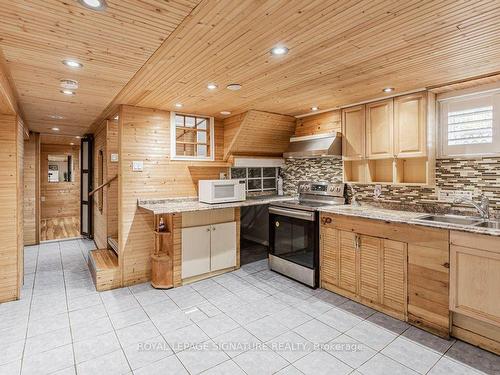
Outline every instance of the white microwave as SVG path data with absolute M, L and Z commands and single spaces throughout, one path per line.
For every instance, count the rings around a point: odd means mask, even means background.
M 243 201 L 246 199 L 246 191 L 245 180 L 237 179 L 229 179 L 227 180 L 200 180 L 198 185 L 199 201 L 201 202 L 213 204 L 214 203 L 221 203 Z

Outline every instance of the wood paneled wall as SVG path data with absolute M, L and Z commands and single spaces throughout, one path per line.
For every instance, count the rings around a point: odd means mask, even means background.
M 215 155 L 218 162 L 201 162 L 195 163 L 170 160 L 170 113 L 165 111 L 128 106 L 122 106 L 119 115 L 119 187 L 119 263 L 122 270 L 123 285 L 129 285 L 150 280 L 151 269 L 150 255 L 154 245 L 153 228 L 153 215 L 137 209 L 137 198 L 158 198 L 196 196 L 197 192 L 197 182 L 199 178 L 208 179 L 218 178 L 220 172 L 227 172 L 227 167 L 220 167 L 223 151 L 223 125 L 216 121 L 215 128 L 216 146 Z M 132 172 L 132 161 L 144 161 L 144 168 L 142 172 Z
M 334 110 L 326 112 L 297 119 L 295 132 L 295 136 L 305 136 L 326 133 L 337 132 L 341 132 L 341 110 Z
M 224 137 L 224 157 L 226 160 L 233 155 L 264 156 L 281 156 L 288 146 L 290 137 L 294 134 L 296 123 L 296 119 L 291 116 L 252 110 L 242 114 L 233 116 L 224 120 L 224 131 L 228 130 Z
M 39 243 L 40 208 L 40 133 L 31 133 L 29 139 L 24 141 L 24 205 L 23 209 L 24 223 L 24 245 L 33 245 Z
M 111 154 L 118 154 L 118 120 L 111 120 L 107 122 L 106 158 L 107 172 L 107 179 L 110 179 L 119 173 L 119 162 L 111 162 Z M 107 223 L 107 228 L 108 236 L 116 238 L 118 237 L 118 189 L 119 181 L 115 180 L 106 188 L 107 196 L 107 208 L 108 212 Z
M 117 237 L 118 233 L 118 181 L 116 180 L 109 185 L 103 188 L 102 201 L 102 213 L 99 209 L 99 194 L 94 194 L 94 220 L 93 224 L 94 228 L 94 240 L 99 249 L 107 248 L 107 240 L 108 236 Z M 103 122 L 94 135 L 94 178 L 93 187 L 99 186 L 98 177 L 98 170 L 100 166 L 98 161 L 99 151 L 103 151 L 103 183 L 115 176 L 118 172 L 118 162 L 111 162 L 111 154 L 118 154 L 118 120 L 108 120 Z
M 64 145 L 42 144 L 40 160 L 41 166 L 41 197 L 44 197 L 41 203 L 41 219 L 73 216 L 80 217 L 80 168 L 79 155 L 80 145 Z M 73 158 L 73 182 L 48 183 L 48 155 L 61 155 L 63 154 L 71 154 Z
M 23 152 L 24 144 L 22 123 L 16 115 L 0 115 L 0 234 L 0 302 L 18 299 L 23 278 L 23 211 L 22 207 L 23 201 Z
M 16 208 L 17 244 L 17 298 L 20 298 L 20 290 L 24 281 L 24 238 L 23 229 L 24 223 L 23 206 L 24 186 L 23 182 L 24 176 L 24 123 L 18 115 L 16 118 L 16 176 L 17 191 L 16 204 Z
M 94 194 L 93 205 L 93 228 L 94 240 L 98 249 L 107 249 L 107 201 L 106 186 L 103 190 L 102 199 L 102 213 L 99 209 L 100 201 L 101 197 L 98 193 Z M 93 178 L 93 187 L 97 187 L 101 184 L 98 180 L 100 164 L 98 155 L 101 150 L 103 153 L 103 184 L 106 180 L 106 145 L 107 131 L 106 120 L 94 135 L 94 150 L 93 161 L 94 165 Z

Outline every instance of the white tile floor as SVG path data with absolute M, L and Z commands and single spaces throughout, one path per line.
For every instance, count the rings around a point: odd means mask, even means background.
M 366 374 L 500 374 L 500 357 L 458 341 L 446 341 L 334 294 L 323 290 L 312 290 L 268 270 L 265 262 L 252 263 L 235 272 L 167 291 L 155 290 L 146 284 L 101 293 L 95 292 L 86 263 L 86 254 L 94 243 L 84 240 L 74 240 L 27 247 L 25 251 L 25 284 L 21 300 L 0 305 L 0 374 L 161 374 Z

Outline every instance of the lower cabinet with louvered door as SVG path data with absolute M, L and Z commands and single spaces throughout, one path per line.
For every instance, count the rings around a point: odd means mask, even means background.
M 353 231 L 337 229 L 333 219 L 325 221 L 323 216 L 321 228 L 321 267 L 320 271 L 322 287 L 369 306 L 402 320 L 406 320 L 407 306 L 407 243 L 360 234 Z

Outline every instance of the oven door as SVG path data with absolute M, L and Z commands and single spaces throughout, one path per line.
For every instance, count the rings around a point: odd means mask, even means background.
M 318 214 L 315 212 L 304 211 L 277 207 L 269 207 L 270 218 L 269 222 L 270 228 L 270 258 L 271 268 L 306 284 L 313 287 L 317 286 L 319 254 L 319 235 L 317 221 Z

